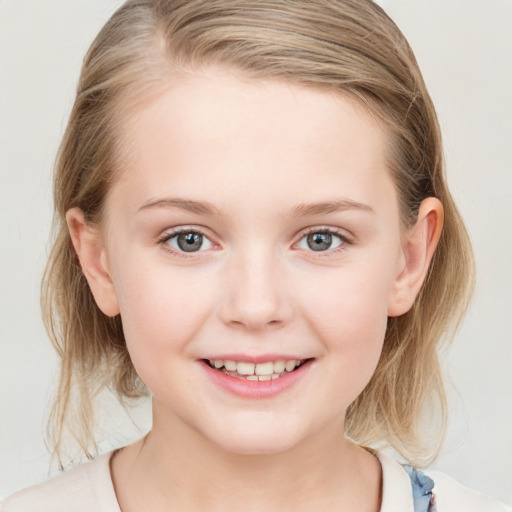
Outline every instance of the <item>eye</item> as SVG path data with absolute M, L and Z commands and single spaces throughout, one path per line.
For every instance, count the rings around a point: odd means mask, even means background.
M 182 228 L 166 234 L 159 242 L 169 246 L 176 252 L 184 252 L 188 253 L 197 252 L 213 248 L 212 242 L 204 235 L 197 231 Z
M 333 249 L 335 249 L 349 242 L 347 238 L 336 230 L 328 229 L 316 229 L 307 233 L 299 242 L 298 247 L 302 249 L 309 249 L 316 252 L 324 252 Z
M 184 253 L 194 253 L 204 251 L 213 248 L 214 245 L 207 236 L 200 232 L 192 229 L 184 228 L 180 228 L 166 233 L 157 241 L 164 246 L 165 250 L 180 255 Z M 314 252 L 331 253 L 337 253 L 336 249 L 341 250 L 344 245 L 351 243 L 350 239 L 342 233 L 332 228 L 315 228 L 306 233 L 299 242 L 298 247 L 302 249 L 310 250 Z

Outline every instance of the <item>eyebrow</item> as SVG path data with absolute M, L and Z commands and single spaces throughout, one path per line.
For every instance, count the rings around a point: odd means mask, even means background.
M 356 201 L 344 199 L 330 201 L 315 203 L 303 203 L 296 206 L 292 209 L 292 216 L 296 218 L 303 216 L 309 216 L 332 213 L 341 211 L 352 210 L 358 210 L 371 213 L 375 212 L 370 206 Z
M 160 199 L 152 199 L 142 205 L 139 209 L 139 211 L 145 210 L 151 208 L 176 208 L 201 215 L 210 216 L 222 216 L 222 212 L 209 202 L 201 202 L 189 199 L 177 198 L 164 198 Z
M 374 211 L 370 206 L 356 201 L 345 199 L 313 203 L 302 203 L 292 208 L 291 213 L 292 218 L 325 214 L 349 210 L 358 210 L 366 212 L 374 213 Z M 207 201 L 198 201 L 182 198 L 163 198 L 161 199 L 152 199 L 142 205 L 138 210 L 141 211 L 153 208 L 178 208 L 193 213 L 206 216 L 214 216 L 223 217 L 223 212 Z

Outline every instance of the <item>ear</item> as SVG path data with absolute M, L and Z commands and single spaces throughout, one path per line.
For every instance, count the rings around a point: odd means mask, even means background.
M 433 256 L 442 232 L 444 217 L 444 210 L 442 204 L 437 198 L 429 197 L 421 202 L 416 223 L 406 234 L 403 249 L 403 263 L 398 276 L 394 284 L 388 308 L 388 316 L 394 317 L 404 314 L 410 310 L 419 291 L 426 277 Z
M 107 253 L 101 236 L 99 230 L 94 228 L 87 224 L 82 210 L 78 208 L 72 208 L 66 212 L 66 221 L 73 245 L 79 259 L 82 270 L 87 280 L 92 293 L 99 308 L 106 315 L 112 317 L 120 313 L 119 306 L 113 282 L 111 278 L 107 257 Z

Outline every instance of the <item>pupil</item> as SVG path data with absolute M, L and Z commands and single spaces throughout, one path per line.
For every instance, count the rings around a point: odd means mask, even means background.
M 180 234 L 177 239 L 178 245 L 182 250 L 188 252 L 192 252 L 197 250 L 201 248 L 202 242 L 202 235 L 197 233 L 187 233 L 183 234 Z
M 309 235 L 307 239 L 309 247 L 315 251 L 320 251 L 325 250 L 329 248 L 332 242 L 332 235 L 328 233 L 314 233 Z

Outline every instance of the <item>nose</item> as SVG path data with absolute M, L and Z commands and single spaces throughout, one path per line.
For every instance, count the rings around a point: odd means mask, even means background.
M 276 257 L 268 250 L 264 255 L 262 250 L 252 250 L 233 257 L 233 261 L 226 270 L 225 288 L 222 302 L 220 306 L 220 316 L 223 322 L 233 327 L 244 328 L 248 330 L 255 331 L 286 324 L 292 315 L 292 309 L 289 297 L 289 289 L 285 283 L 285 276 L 281 265 Z

